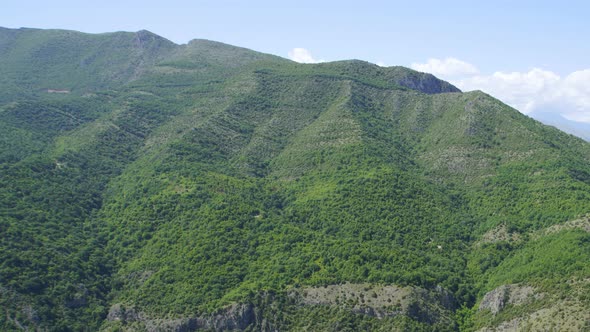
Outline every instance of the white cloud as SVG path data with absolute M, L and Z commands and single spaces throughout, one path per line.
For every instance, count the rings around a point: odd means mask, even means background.
M 540 106 L 555 98 L 559 84 L 561 80 L 558 75 L 550 71 L 535 68 L 527 72 L 514 72 L 508 73 L 500 72 L 496 72 L 491 75 L 476 75 L 451 81 L 463 90 L 482 90 L 504 101 L 524 113 L 530 113 Z
M 386 63 L 385 63 L 381 61 L 377 61 L 376 65 L 380 66 L 381 67 L 387 67 Z
M 437 59 L 429 59 L 427 63 L 414 63 L 410 66 L 416 70 L 428 72 L 447 80 L 464 91 L 481 90 L 499 99 L 524 113 L 541 112 L 548 112 L 557 113 L 573 121 L 590 123 L 590 68 L 573 72 L 563 78 L 554 72 L 547 70 L 536 68 L 520 72 L 505 72 L 499 71 L 489 75 L 480 74 L 476 66 L 454 58 L 448 58 L 443 60 Z
M 590 69 L 584 69 L 586 70 L 577 71 L 570 74 L 564 79 L 560 92 L 561 94 L 561 98 L 567 99 L 572 101 L 574 108 L 564 115 L 571 120 L 580 121 L 590 123 Z
M 478 69 L 473 65 L 469 63 L 459 60 L 455 58 L 450 57 L 443 60 L 432 58 L 427 61 L 427 63 L 412 63 L 411 68 L 418 71 L 431 73 L 436 76 L 440 76 L 446 78 L 459 77 L 467 75 L 474 75 L 479 73 Z
M 304 48 L 293 48 L 292 50 L 288 52 L 289 59 L 290 59 L 296 62 L 303 63 L 316 63 L 323 62 L 323 60 L 318 60 L 313 57 L 310 51 Z
M 590 123 L 590 69 L 573 72 L 564 78 L 551 71 L 535 68 L 525 72 L 514 72 L 508 73 L 496 72 L 491 75 L 478 75 L 457 80 L 452 82 L 463 90 L 482 90 L 496 97 L 524 113 L 539 112 L 552 112 L 560 114 L 571 120 Z

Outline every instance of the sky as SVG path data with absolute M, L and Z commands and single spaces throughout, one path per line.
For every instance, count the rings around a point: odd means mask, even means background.
M 24 27 L 69 29 L 92 33 L 149 30 L 180 44 L 196 38 L 209 39 L 277 55 L 301 62 L 316 62 L 349 59 L 361 59 L 384 66 L 400 65 L 431 73 L 456 85 L 464 91 L 481 89 L 527 114 L 546 112 L 558 114 L 569 120 L 590 123 L 590 1 L 503 1 L 374 1 L 319 1 L 269 1 L 127 0 L 76 1 L 72 0 L 21 0 L 3 2 L 0 14 L 0 26 L 15 28 Z

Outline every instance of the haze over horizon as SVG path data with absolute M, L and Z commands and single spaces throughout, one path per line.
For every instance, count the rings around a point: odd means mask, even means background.
M 210 39 L 308 63 L 349 59 L 361 59 L 385 66 L 400 65 L 431 73 L 454 84 L 465 91 L 482 90 L 531 116 L 541 113 L 557 114 L 567 121 L 590 123 L 590 47 L 583 39 L 590 31 L 590 26 L 585 16 L 590 6 L 583 2 L 572 2 L 566 5 L 525 1 L 516 5 L 506 1 L 476 5 L 466 1 L 437 2 L 427 1 L 413 5 L 403 2 L 369 1 L 361 5 L 328 1 L 318 4 L 311 1 L 283 4 L 267 1 L 243 3 L 238 1 L 198 1 L 174 0 L 164 3 L 152 1 L 128 1 L 123 4 L 109 0 L 96 4 L 84 4 L 71 0 L 49 2 L 7 3 L 0 16 L 5 27 L 59 28 L 93 33 L 117 31 L 135 31 L 146 29 L 178 43 L 185 43 L 194 38 Z

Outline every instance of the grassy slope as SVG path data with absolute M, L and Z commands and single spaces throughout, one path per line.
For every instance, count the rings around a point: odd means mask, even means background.
M 0 29 L 0 103 L 35 96 L 45 96 L 47 90 L 66 90 L 80 95 L 89 92 L 117 87 L 137 77 L 156 62 L 175 51 L 177 46 L 170 41 L 146 31 L 140 31 L 136 33 L 120 32 L 94 35 L 64 30 L 43 30 L 22 28 L 17 30 Z
M 0 67 L 6 74 L 0 125 L 6 133 L 0 142 L 2 169 L 2 247 L 1 290 L 7 294 L 2 305 L 11 310 L 2 324 L 8 329 L 17 323 L 75 329 L 100 325 L 110 304 L 123 301 L 152 316 L 177 316 L 211 312 L 230 302 L 253 300 L 259 291 L 339 283 L 343 281 L 406 284 L 429 288 L 439 284 L 451 291 L 459 303 L 474 304 L 484 293 L 504 282 L 542 282 L 548 289 L 573 276 L 588 277 L 584 268 L 543 279 L 543 269 L 563 269 L 577 259 L 552 259 L 557 252 L 588 251 L 588 242 L 569 233 L 515 244 L 472 245 L 483 233 L 501 224 L 522 234 L 588 213 L 590 147 L 586 143 L 538 123 L 482 93 L 458 93 L 448 84 L 400 67 L 383 69 L 357 60 L 308 66 L 218 43 L 199 40 L 179 47 L 148 33 L 121 33 L 95 36 L 62 31 L 10 30 L 0 33 L 0 52 L 10 55 Z M 108 88 L 117 90 L 85 97 L 55 96 L 40 102 L 7 103 L 50 87 L 48 81 L 78 94 Z M 332 315 L 319 310 L 294 314 L 293 322 Z M 142 35 L 151 47 L 138 49 L 135 41 Z M 79 60 L 90 58 L 90 69 L 80 69 Z M 64 50 L 59 42 L 86 46 Z M 43 63 L 41 72 L 29 72 L 35 63 Z M 522 259 L 532 262 L 532 268 L 522 268 Z M 415 90 L 452 93 L 426 94 Z M 546 252 L 527 258 L 529 252 Z M 26 314 L 30 304 L 35 314 Z

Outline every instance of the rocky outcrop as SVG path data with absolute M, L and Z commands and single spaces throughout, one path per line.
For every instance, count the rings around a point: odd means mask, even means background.
M 144 313 L 136 311 L 133 307 L 127 307 L 119 303 L 111 307 L 107 316 L 107 321 L 115 322 L 119 322 L 124 326 L 131 325 L 135 326 L 139 325 L 143 329 L 149 332 L 165 331 L 186 332 L 199 330 L 216 331 L 242 331 L 256 323 L 257 317 L 253 304 L 234 304 L 223 309 L 214 314 L 201 316 L 170 319 L 154 318 Z
M 542 297 L 542 294 L 536 293 L 534 288 L 530 286 L 512 284 L 508 285 L 503 285 L 489 292 L 485 295 L 480 303 L 478 311 L 490 310 L 494 316 L 499 313 L 506 305 L 520 305 Z
M 292 290 L 286 294 L 260 293 L 254 302 L 233 304 L 212 314 L 189 317 L 169 318 L 155 317 L 120 303 L 112 306 L 107 316 L 107 322 L 118 324 L 117 328 L 124 330 L 166 331 L 185 332 L 202 330 L 211 331 L 242 331 L 247 330 L 274 331 L 280 328 L 275 318 L 277 307 L 278 302 L 285 301 L 297 308 L 319 306 L 328 306 L 343 309 L 355 314 L 364 315 L 380 319 L 403 315 L 427 324 L 453 324 L 452 315 L 457 306 L 453 297 L 441 287 L 426 289 L 415 287 L 401 287 L 393 285 L 353 284 L 348 283 L 339 285 L 331 285 L 320 287 L 308 287 Z
M 139 320 L 139 316 L 136 311 L 132 308 L 127 308 L 118 302 L 117 304 L 112 305 L 107 316 L 107 321 L 117 321 L 130 322 Z
M 580 229 L 587 232 L 590 232 L 590 214 L 579 219 L 571 220 L 561 224 L 557 224 L 536 232 L 532 234 L 532 238 L 535 239 L 544 236 L 568 230 Z
M 408 308 L 407 316 L 411 317 L 417 321 L 430 324 L 442 323 L 445 322 L 449 324 L 452 322 L 451 314 L 457 307 L 457 303 L 450 293 L 438 285 L 435 289 L 431 290 L 413 287 L 412 291 L 412 295 L 410 304 Z
M 485 244 L 491 243 L 504 242 L 515 243 L 520 241 L 521 237 L 519 233 L 510 231 L 505 223 L 504 223 L 492 229 L 491 229 L 484 234 L 479 241 L 475 243 L 475 247 L 480 247 Z
M 578 331 L 582 332 L 589 331 L 590 325 L 590 313 L 583 303 L 575 299 L 567 300 L 556 300 L 550 301 L 548 306 L 523 314 L 509 320 L 497 323 L 497 325 L 484 327 L 478 330 L 478 332 L 509 332 L 532 331 Z
M 3 326 L 6 328 L 11 327 L 11 323 L 16 327 L 22 330 L 39 330 L 42 323 L 41 318 L 38 314 L 34 306 L 30 303 L 22 296 L 13 290 L 0 286 L 0 307 L 2 307 L 5 318 L 8 324 Z
M 189 327 L 195 329 L 202 329 L 219 331 L 236 330 L 245 330 L 248 326 L 253 325 L 256 321 L 257 316 L 255 312 L 253 304 L 235 304 L 213 315 L 207 317 L 191 319 L 189 322 Z
M 450 321 L 451 313 L 457 306 L 453 297 L 440 286 L 429 290 L 416 287 L 401 287 L 393 285 L 352 284 L 347 283 L 339 285 L 330 285 L 323 287 L 309 287 L 294 291 L 289 296 L 294 297 L 299 297 L 299 303 L 306 305 L 331 305 L 349 309 L 352 312 L 378 318 L 392 317 L 400 315 L 406 315 L 418 321 L 432 324 Z
M 407 76 L 398 80 L 398 84 L 405 87 L 425 93 L 430 94 L 444 93 L 453 92 L 462 92 L 460 90 L 451 84 L 445 81 L 441 80 L 430 74 L 424 73 L 420 73 L 412 76 Z

